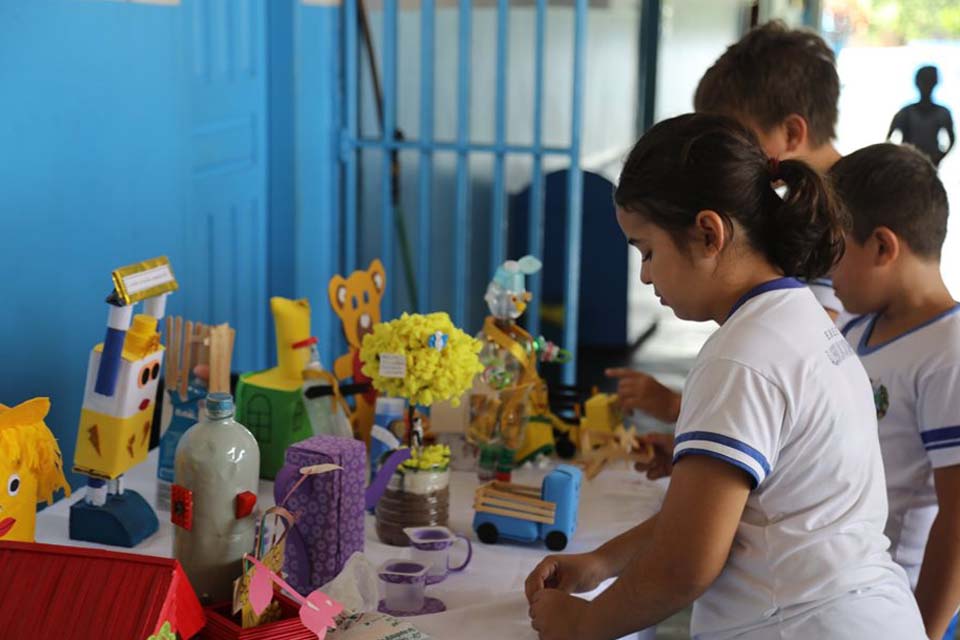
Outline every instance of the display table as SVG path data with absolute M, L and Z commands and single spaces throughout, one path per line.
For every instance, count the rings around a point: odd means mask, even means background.
M 451 574 L 444 582 L 428 587 L 428 595 L 441 599 L 448 606 L 445 613 L 408 618 L 413 624 L 437 640 L 456 638 L 464 640 L 498 638 L 537 639 L 528 619 L 528 605 L 523 594 L 524 579 L 548 551 L 541 545 L 498 544 L 490 546 L 479 542 L 471 530 L 473 495 L 478 483 L 475 473 L 452 472 L 450 489 L 450 529 L 470 534 L 474 547 L 473 561 L 463 573 Z M 665 483 L 648 481 L 639 473 L 621 467 L 605 470 L 591 482 L 584 481 L 581 496 L 578 529 L 564 553 L 587 552 L 652 515 L 659 508 L 665 489 Z M 101 545 L 68 540 L 69 504 L 83 497 L 84 489 L 79 489 L 75 496 L 57 503 L 38 514 L 36 540 L 43 543 L 106 548 Z M 138 491 L 155 506 L 157 453 L 154 449 L 146 461 L 125 475 L 126 487 Z M 171 557 L 173 545 L 173 526 L 169 520 L 169 512 L 159 511 L 160 528 L 157 533 L 134 549 L 113 549 L 149 555 Z M 376 539 L 373 516 L 366 515 L 366 554 L 375 565 L 388 559 L 408 557 L 409 549 L 384 545 Z M 525 469 L 515 473 L 513 482 L 538 486 L 546 470 Z M 258 506 L 265 509 L 273 504 L 273 483 L 261 480 Z M 651 629 L 635 637 L 653 639 Z

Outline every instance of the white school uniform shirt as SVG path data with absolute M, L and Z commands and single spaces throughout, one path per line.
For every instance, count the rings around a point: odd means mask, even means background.
M 853 351 L 809 290 L 796 279 L 783 278 L 763 284 L 745 295 L 703 347 L 685 385 L 676 434 L 674 460 L 678 463 L 687 455 L 709 455 L 744 470 L 753 484 L 726 563 L 719 577 L 694 605 L 691 629 L 694 638 L 885 638 L 901 640 L 926 637 L 903 571 L 890 559 L 883 530 L 887 511 L 885 486 L 869 380 Z M 828 627 L 829 635 L 816 635 Z
M 836 293 L 832 279 L 828 278 L 818 278 L 806 281 L 807 285 L 816 298 L 819 304 L 824 308 L 837 314 L 837 316 L 834 322 L 838 327 L 843 327 L 856 317 L 847 312 Z
M 886 476 L 889 510 L 885 531 L 891 542 L 891 555 L 907 572 L 912 587 L 916 586 L 930 529 L 938 510 L 933 474 L 934 469 L 960 464 L 960 317 L 959 305 L 913 330 L 882 344 L 867 346 L 876 318 L 873 314 L 853 320 L 845 329 L 846 337 L 855 348 L 871 380 Z

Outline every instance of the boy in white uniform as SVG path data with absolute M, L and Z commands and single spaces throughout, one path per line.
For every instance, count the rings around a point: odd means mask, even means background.
M 720 114 L 734 118 L 752 130 L 769 157 L 776 160 L 802 160 L 823 175 L 841 156 L 834 144 L 840 84 L 832 49 L 814 31 L 787 28 L 777 20 L 754 28 L 726 50 L 704 74 L 693 97 L 696 112 Z M 677 422 L 681 396 L 646 373 L 628 368 L 615 368 L 607 371 L 607 375 L 618 379 L 618 395 L 624 411 L 639 410 L 665 422 Z M 824 276 L 806 282 L 823 308 L 841 326 L 850 319 L 836 295 L 831 280 Z M 671 440 L 654 436 L 649 441 L 663 453 L 662 463 L 669 464 Z M 655 470 L 662 465 L 655 464 L 649 475 L 662 475 Z
M 889 516 L 884 530 L 892 542 L 891 555 L 908 573 L 930 638 L 942 638 L 960 603 L 960 365 L 960 310 L 941 279 L 939 260 L 947 224 L 948 208 L 946 194 L 933 165 L 915 149 L 882 143 L 860 150 L 838 162 L 830 175 L 853 220 L 845 254 L 835 273 L 836 290 L 848 309 L 863 314 L 843 329 L 871 378 L 887 485 Z
M 842 216 L 816 172 L 799 161 L 785 161 L 772 168 L 750 131 L 728 118 L 699 114 L 672 118 L 653 127 L 629 153 L 615 196 L 621 229 L 643 256 L 642 278 L 681 319 L 716 321 L 721 325 L 701 351 L 685 388 L 678 423 L 672 480 L 659 514 L 589 553 L 546 557 L 525 581 L 532 624 L 543 640 L 616 638 L 652 625 L 695 600 L 691 634 L 703 640 L 752 639 L 919 640 L 925 634 L 904 573 L 887 554 L 885 486 L 868 377 L 850 348 L 809 290 L 793 276 L 816 278 L 829 271 L 842 251 Z M 591 603 L 568 594 L 591 590 L 612 575 L 619 578 Z M 787 199 L 781 200 L 772 185 L 786 183 Z

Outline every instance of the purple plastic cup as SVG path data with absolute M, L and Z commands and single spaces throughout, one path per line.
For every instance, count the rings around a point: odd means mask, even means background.
M 383 594 L 386 607 L 392 611 L 403 612 L 418 612 L 424 607 L 424 593 L 429 565 L 409 559 L 392 559 L 383 563 L 378 570 L 378 575 L 383 585 Z
M 413 560 L 420 562 L 429 566 L 426 582 L 429 585 L 443 581 L 452 572 L 459 572 L 466 568 L 472 557 L 472 545 L 469 539 L 465 536 L 457 534 L 442 526 L 428 526 L 426 527 L 412 527 L 403 529 L 410 541 L 412 550 L 411 555 Z M 466 559 L 458 566 L 450 566 L 450 554 L 454 544 L 460 540 L 466 543 L 467 550 Z

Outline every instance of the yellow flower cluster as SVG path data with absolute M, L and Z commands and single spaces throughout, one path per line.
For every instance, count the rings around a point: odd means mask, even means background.
M 450 450 L 448 445 L 435 444 L 421 448 L 419 451 L 415 448 L 411 450 L 411 457 L 403 462 L 402 466 L 407 469 L 419 471 L 442 471 L 449 468 L 450 460 Z
M 399 319 L 376 325 L 372 333 L 364 337 L 360 353 L 363 373 L 371 378 L 374 388 L 390 396 L 406 398 L 413 405 L 431 406 L 435 401 L 450 400 L 457 406 L 462 394 L 472 387 L 474 377 L 483 370 L 478 355 L 483 344 L 455 327 L 447 314 L 439 312 L 425 315 L 404 313 Z M 381 354 L 394 354 L 406 356 L 406 376 L 402 378 L 388 378 L 381 376 L 378 360 Z

